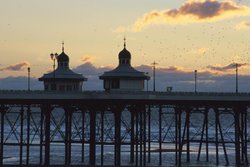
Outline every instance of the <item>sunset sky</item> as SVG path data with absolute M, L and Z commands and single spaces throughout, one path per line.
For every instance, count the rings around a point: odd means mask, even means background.
M 0 7 L 0 18 L 1 22 L 0 31 L 0 85 L 7 83 L 6 78 L 19 78 L 27 75 L 27 67 L 30 66 L 34 81 L 44 73 L 52 69 L 52 62 L 49 56 L 51 52 L 61 53 L 61 42 L 65 42 L 65 52 L 69 55 L 71 68 L 91 79 L 96 77 L 104 71 L 116 67 L 118 63 L 118 54 L 123 48 L 123 39 L 126 35 L 127 43 L 127 49 L 132 53 L 132 65 L 145 72 L 151 71 L 151 65 L 152 61 L 157 61 L 158 80 L 166 75 L 162 89 L 167 85 L 177 85 L 183 82 L 191 84 L 193 72 L 196 68 L 200 74 L 200 83 L 205 86 L 211 84 L 216 85 L 219 77 L 232 77 L 235 72 L 233 63 L 238 63 L 240 75 L 245 79 L 242 85 L 244 91 L 250 91 L 250 85 L 246 85 L 250 78 L 250 5 L 249 0 L 159 0 L 148 0 L 140 1 L 128 0 L 124 1 L 112 0 L 99 1 L 95 0 L 88 1 L 84 0 L 45 0 L 41 1 L 35 0 L 2 0 Z M 181 82 L 175 78 L 167 77 L 175 74 L 183 75 L 191 78 Z M 187 86 L 187 91 L 192 89 Z M 93 74 L 93 70 L 98 71 Z

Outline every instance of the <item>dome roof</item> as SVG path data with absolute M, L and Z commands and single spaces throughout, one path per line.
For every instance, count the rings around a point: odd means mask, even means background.
M 131 59 L 131 54 L 125 47 L 119 54 L 119 59 Z
M 69 59 L 68 55 L 66 55 L 63 51 L 57 58 L 58 63 L 59 62 L 63 62 L 67 61 L 68 63 Z

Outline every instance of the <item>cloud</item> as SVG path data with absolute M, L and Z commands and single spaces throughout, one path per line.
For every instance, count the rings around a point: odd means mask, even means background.
M 237 30 L 250 29 L 250 22 L 245 21 L 241 22 L 237 25 L 235 27 L 236 31 Z
M 4 78 L 0 78 L 0 86 L 2 90 L 27 90 L 28 86 L 28 80 L 26 76 L 18 76 L 16 77 L 10 76 Z M 39 79 L 35 78 L 32 78 L 31 76 L 30 81 L 31 90 L 39 90 L 43 89 L 43 83 L 37 80 Z
M 175 66 L 166 67 L 162 67 L 156 66 L 156 91 L 166 91 L 166 87 L 172 86 L 174 91 L 194 91 L 194 71 L 183 67 Z M 229 74 L 222 71 L 219 75 L 217 72 L 209 68 L 203 71 L 198 70 L 197 77 L 197 90 L 200 92 L 209 92 L 207 91 L 216 92 L 235 92 L 235 74 Z M 106 70 L 107 71 L 114 69 L 116 67 L 98 67 L 91 63 L 83 63 L 72 70 L 78 73 L 82 73 L 86 77 L 88 77 L 88 81 L 83 83 L 83 90 L 103 90 L 103 81 L 99 79 L 99 76 L 103 74 Z M 27 76 L 22 76 L 20 77 L 12 77 L 0 78 L 0 85 L 1 89 L 27 90 Z M 239 92 L 250 92 L 250 75 L 243 75 L 239 74 Z M 148 72 L 151 79 L 148 83 L 149 90 L 152 90 L 153 86 L 153 70 L 151 65 L 141 65 L 134 67 L 138 70 L 144 72 Z M 31 78 L 31 90 L 43 90 L 43 83 L 39 82 L 37 78 Z M 230 64 L 226 66 L 212 66 L 215 67 L 219 67 L 223 69 L 234 69 L 236 64 Z M 238 65 L 241 67 L 246 67 L 248 64 L 243 63 Z M 147 83 L 145 81 L 145 89 Z
M 207 66 L 208 69 L 215 71 L 221 72 L 225 72 L 229 70 L 235 69 L 236 67 L 236 63 L 232 63 L 230 64 L 229 64 L 225 66 L 213 65 L 215 66 L 211 65 Z M 239 69 L 240 68 L 245 66 L 249 66 L 249 65 L 248 63 L 237 63 Z
M 30 66 L 30 63 L 26 62 L 20 62 L 22 63 L 18 63 L 16 64 L 10 65 L 6 67 L 1 68 L 0 71 L 19 71 L 23 70 L 29 66 Z
M 93 63 L 94 62 L 96 58 L 93 56 L 86 55 L 81 57 L 81 61 L 84 63 L 89 62 Z
M 216 0 L 189 0 L 183 4 L 180 8 L 176 9 L 169 9 L 161 11 L 156 10 L 145 14 L 142 18 L 140 18 L 134 23 L 132 31 L 137 32 L 150 25 L 155 24 L 186 24 L 191 23 L 206 22 L 215 21 L 241 16 L 250 15 L 250 7 L 242 5 L 238 5 L 232 1 L 226 1 L 220 2 Z

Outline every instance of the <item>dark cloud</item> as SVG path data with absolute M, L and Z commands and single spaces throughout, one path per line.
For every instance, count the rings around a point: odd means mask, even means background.
M 29 66 L 31 65 L 27 62 L 20 62 L 22 63 L 18 63 L 16 64 L 10 65 L 6 67 L 1 68 L 0 71 L 18 71 L 23 70 Z
M 166 91 L 166 88 L 170 86 L 173 87 L 173 91 L 194 91 L 194 71 L 186 70 L 180 67 L 171 67 L 162 68 L 156 67 L 156 91 Z M 218 76 L 216 73 L 209 71 L 198 71 L 197 76 L 197 80 L 198 84 L 196 89 L 201 92 L 235 92 L 235 74 L 231 74 L 221 73 Z M 85 76 L 88 77 L 88 81 L 84 83 L 83 88 L 85 90 L 103 90 L 103 81 L 98 78 L 103 72 L 111 70 L 116 67 L 97 67 L 90 63 L 85 63 L 73 69 L 76 72 L 81 73 Z M 1 78 L 0 83 L 1 89 L 16 89 L 27 90 L 27 77 L 8 77 L 6 78 Z M 239 75 L 239 92 L 250 92 L 250 75 Z M 142 65 L 135 67 L 138 71 L 147 72 L 151 76 L 151 80 L 148 81 L 149 90 L 152 90 L 153 86 L 153 71 L 152 66 L 146 65 Z M 42 90 L 44 85 L 35 78 L 31 78 L 31 90 Z M 234 68 L 233 64 L 230 64 L 223 68 L 228 69 Z M 239 66 L 244 66 L 244 64 L 240 64 Z M 145 89 L 147 83 L 145 81 Z
M 83 89 L 88 90 L 102 90 L 103 88 L 103 84 L 101 80 L 100 81 L 99 76 L 103 74 L 105 72 L 103 71 L 108 71 L 112 69 L 113 68 L 107 67 L 95 67 L 92 63 L 88 62 L 85 63 L 80 65 L 73 69 L 72 70 L 78 73 L 80 73 L 84 75 L 84 76 L 88 78 L 88 81 L 83 85 Z
M 233 69 L 237 68 L 236 67 L 236 63 L 232 63 L 230 64 L 229 64 L 225 66 L 215 66 L 211 65 L 207 66 L 207 68 L 215 71 L 223 72 Z M 240 68 L 246 66 L 250 65 L 247 63 L 237 63 L 239 69 Z
M 10 76 L 5 78 L 0 78 L 0 90 L 27 90 L 28 86 L 28 78 L 26 76 L 22 76 L 14 77 Z M 37 78 L 30 78 L 31 90 L 41 90 L 43 89 L 43 85 L 41 81 L 40 83 Z

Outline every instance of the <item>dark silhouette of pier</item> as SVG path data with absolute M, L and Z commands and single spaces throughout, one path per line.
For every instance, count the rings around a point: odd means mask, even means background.
M 210 162 L 215 165 L 225 165 L 248 166 L 248 152 L 249 136 L 248 129 L 249 124 L 248 115 L 250 104 L 250 93 L 204 93 L 172 92 L 144 92 L 140 91 L 126 92 L 122 91 L 112 92 L 98 92 L 94 91 L 78 92 L 20 91 L 0 91 L 0 137 L 0 166 L 56 166 L 60 165 L 69 166 L 167 166 L 175 165 L 179 166 L 200 162 Z M 58 165 L 53 157 L 58 145 L 62 146 L 62 150 L 57 151 L 63 156 L 63 160 Z M 18 155 L 18 160 L 9 162 L 4 160 L 14 153 Z M 113 156 L 107 163 L 106 154 L 111 150 Z M 173 165 L 165 159 L 171 156 Z

